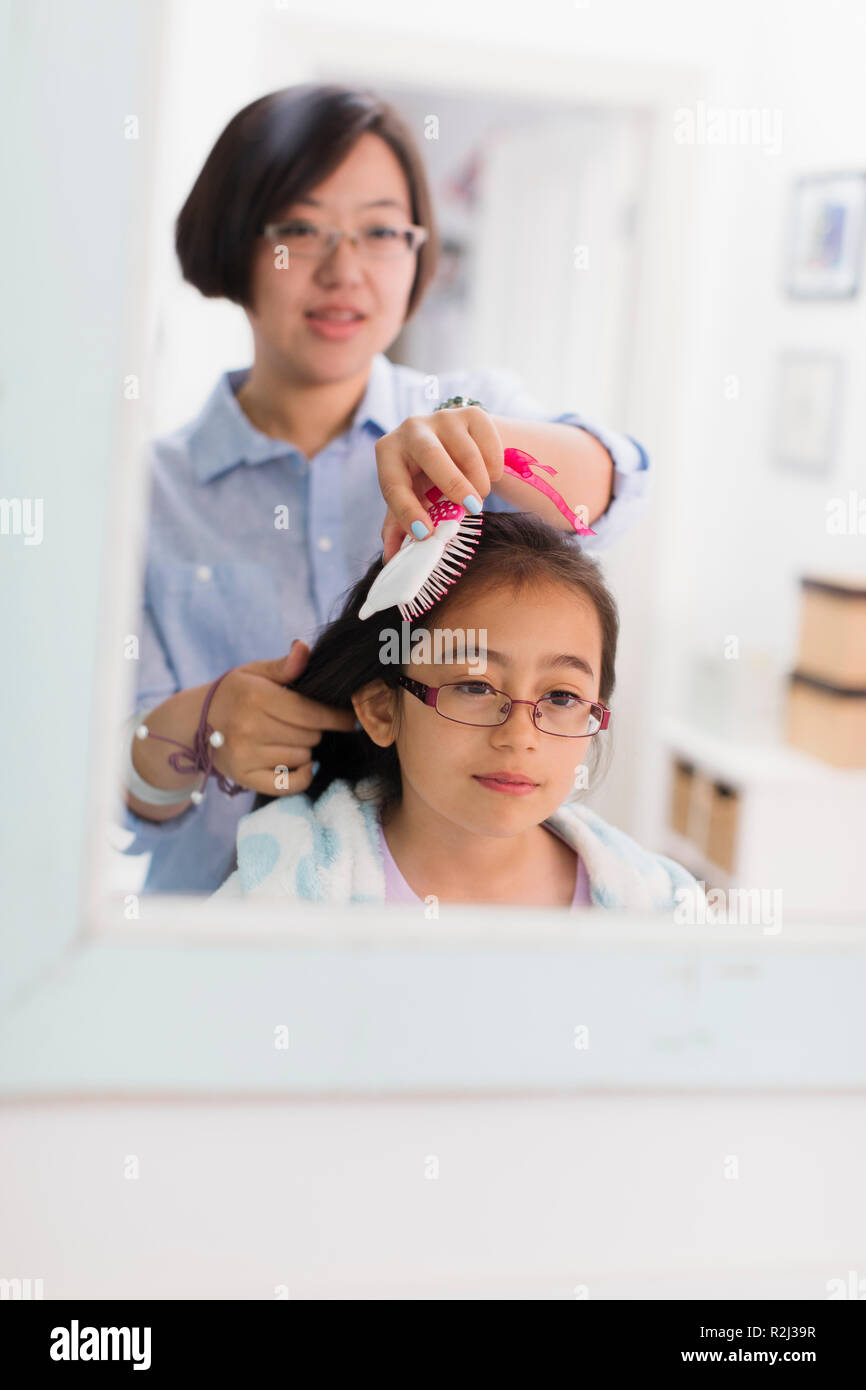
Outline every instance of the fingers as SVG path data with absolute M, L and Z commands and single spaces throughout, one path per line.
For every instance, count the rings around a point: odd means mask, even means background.
M 407 533 L 390 508 L 388 507 L 381 531 L 383 544 L 383 563 L 387 563 L 400 548 L 406 539 Z M 426 492 L 431 488 L 431 481 L 424 472 L 418 471 L 412 476 L 411 483 L 414 494 L 424 510 L 421 514 L 426 516 L 430 503 L 425 500 Z
M 466 407 L 461 409 L 438 412 L 427 420 L 427 431 L 434 433 L 438 450 L 428 449 L 426 440 L 418 462 L 423 470 L 449 499 L 462 504 L 466 496 L 474 491 L 480 499 L 488 495 L 492 483 L 502 476 L 504 465 L 504 452 L 497 428 L 489 415 L 479 407 Z M 427 461 L 434 465 L 428 468 Z
M 289 683 L 297 678 L 305 669 L 310 653 L 310 647 L 300 639 L 295 639 L 291 646 L 289 654 L 284 658 L 282 676 L 278 678 L 281 683 Z
M 406 532 L 389 507 L 382 527 L 383 553 L 383 563 L 387 563 L 400 548 L 405 538 Z
M 461 505 L 472 497 L 479 506 L 491 487 L 503 474 L 504 452 L 498 430 L 491 417 L 477 406 L 458 409 L 439 412 L 430 417 L 411 417 L 397 430 L 377 441 L 376 453 L 380 487 L 388 507 L 388 536 L 383 526 L 383 541 L 390 540 L 393 530 L 391 519 L 403 530 L 421 537 L 419 529 L 412 531 L 413 522 L 420 522 L 428 535 L 430 531 L 425 509 L 412 484 L 416 474 L 423 473 L 449 499 Z
M 293 699 L 290 722 L 301 728 L 313 728 L 318 734 L 325 730 L 340 732 L 350 732 L 355 729 L 357 720 L 353 710 L 343 710 L 332 707 L 293 692 L 287 692 Z
M 309 646 L 300 639 L 295 639 L 289 653 L 282 657 L 257 661 L 246 664 L 238 669 L 264 677 L 280 684 L 286 684 L 295 679 L 302 673 L 309 657 Z
M 490 484 L 496 483 L 504 474 L 504 448 L 501 436 L 493 418 L 488 412 L 478 407 L 466 407 L 467 427 L 469 433 L 477 445 L 483 459 Z M 445 423 L 445 417 L 452 413 L 449 409 L 438 413 Z
M 290 723 L 259 710 L 252 717 L 249 723 L 240 722 L 235 735 L 244 740 L 248 745 L 265 749 L 264 758 L 268 759 L 272 748 L 282 749 L 283 754 L 291 748 L 307 757 L 309 750 L 320 742 L 322 734 L 321 730 Z M 284 755 L 279 761 L 285 761 Z
M 415 493 L 412 482 L 414 472 L 422 472 L 451 500 L 465 506 L 466 497 L 475 499 L 479 504 L 491 489 L 482 454 L 476 442 L 465 430 L 450 441 L 450 451 L 425 421 L 407 422 L 401 434 L 401 440 L 393 439 L 389 448 L 382 439 L 377 446 L 380 486 L 387 505 L 406 531 L 411 530 L 412 521 L 420 521 L 426 526 L 425 508 Z
M 312 761 L 300 765 L 294 769 L 289 769 L 287 780 L 284 775 L 280 781 L 288 780 L 287 788 L 274 787 L 276 795 L 291 795 L 306 791 L 311 784 L 314 774 Z
M 250 663 L 237 669 L 245 675 L 263 677 L 268 684 L 258 686 L 253 704 L 257 717 L 264 715 L 278 722 L 282 726 L 280 734 L 274 736 L 285 738 L 287 725 L 318 732 L 324 729 L 339 731 L 351 731 L 355 726 L 355 717 L 352 711 L 337 709 L 285 688 L 286 684 L 300 675 L 306 667 L 310 653 L 307 643 L 296 639 L 289 654 L 285 657 Z
M 302 746 L 291 746 L 284 744 L 278 745 L 261 745 L 253 749 L 250 755 L 250 761 L 258 768 L 263 767 L 287 767 L 291 769 L 316 761 L 317 755 L 315 750 Z
M 294 795 L 308 790 L 313 778 L 313 761 L 305 761 L 295 768 L 278 760 L 273 765 L 255 769 L 241 778 L 241 783 L 247 788 L 268 796 L 283 796 Z M 285 766 L 288 770 L 282 771 Z
M 282 725 L 282 735 L 286 737 L 286 726 L 313 731 L 317 734 L 326 729 L 338 732 L 349 732 L 354 729 L 356 721 L 354 711 L 337 709 L 297 693 L 274 686 L 265 695 L 262 705 L 263 710 Z

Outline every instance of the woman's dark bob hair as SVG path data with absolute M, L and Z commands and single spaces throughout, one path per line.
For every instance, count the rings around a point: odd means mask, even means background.
M 479 541 L 462 577 L 434 607 L 410 625 L 408 636 L 421 626 L 430 630 L 440 627 L 452 600 L 470 593 L 479 596 L 483 615 L 483 593 L 496 588 L 514 594 L 542 582 L 557 583 L 594 607 L 600 623 L 602 652 L 598 699 L 607 705 L 614 687 L 619 620 L 616 604 L 595 561 L 584 553 L 562 532 L 533 514 L 484 512 Z M 407 698 L 396 680 L 405 668 L 382 660 L 383 630 L 401 633 L 402 618 L 396 606 L 363 621 L 357 616 L 372 583 L 383 567 L 381 552 L 362 578 L 348 591 L 341 613 L 322 632 L 311 651 L 305 670 L 288 688 L 338 709 L 352 710 L 352 696 L 365 685 L 378 679 L 397 691 L 397 701 Z M 400 767 L 395 744 L 382 749 L 361 729 L 347 733 L 324 730 L 311 756 L 319 765 L 307 793 L 314 802 L 337 777 L 354 785 L 364 777 L 374 776 L 384 803 L 400 799 L 401 789 Z M 590 740 L 590 765 L 595 775 L 599 761 L 598 738 Z M 275 798 L 259 794 L 253 810 Z
M 401 164 L 410 190 L 412 222 L 427 228 L 430 234 L 417 253 L 417 269 L 407 305 L 407 320 L 416 309 L 436 269 L 440 248 L 431 195 L 421 155 L 412 133 L 395 108 L 372 91 L 331 84 L 301 84 L 282 89 L 251 102 L 230 120 L 209 154 L 176 220 L 175 243 L 183 277 L 207 297 L 223 297 L 250 308 L 250 272 L 256 241 L 269 221 L 278 219 L 295 200 L 304 196 L 339 166 L 364 132 L 376 134 L 389 145 Z

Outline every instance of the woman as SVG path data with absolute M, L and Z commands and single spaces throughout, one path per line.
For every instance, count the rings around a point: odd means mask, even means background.
M 252 367 L 223 374 L 196 420 L 154 443 L 136 711 L 124 728 L 124 823 L 136 833 L 125 853 L 152 853 L 145 891 L 203 892 L 215 890 L 233 866 L 237 823 L 259 793 L 294 795 L 311 784 L 315 746 L 324 731 L 351 731 L 354 717 L 283 688 L 303 671 L 309 646 L 380 546 L 388 560 L 409 530 L 426 532 L 422 496 L 431 483 L 471 510 L 531 509 L 560 530 L 567 524 L 548 498 L 503 474 L 503 448 L 520 447 L 558 470 L 557 486 L 575 510 L 581 505 L 602 544 L 626 525 L 644 500 L 648 464 L 644 451 L 630 438 L 589 427 L 575 412 L 548 417 L 508 372 L 452 372 L 436 378 L 389 362 L 384 354 L 420 301 L 435 271 L 439 245 L 428 186 L 415 140 L 395 111 L 372 93 L 310 83 L 270 94 L 239 111 L 219 137 L 177 219 L 176 246 L 184 277 L 207 297 L 226 297 L 244 308 L 255 341 Z M 225 670 L 207 717 L 222 737 L 213 768 L 244 791 L 229 797 L 212 780 L 200 805 L 190 797 L 202 776 L 169 766 L 167 739 L 190 746 L 210 683 Z M 287 787 L 274 777 L 276 768 L 291 768 Z M 142 721 L 157 739 L 133 736 Z

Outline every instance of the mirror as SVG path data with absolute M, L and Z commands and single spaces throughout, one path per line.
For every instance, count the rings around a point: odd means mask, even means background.
M 10 787 L 28 788 L 6 841 L 15 859 L 6 1091 L 251 1089 L 700 1083 L 798 1079 L 760 1047 L 759 1013 L 730 1035 L 724 993 L 751 978 L 801 1061 L 784 961 L 805 991 L 810 970 L 842 983 L 859 952 L 864 893 L 856 869 L 864 789 L 862 463 L 849 364 L 859 335 L 863 176 L 838 177 L 839 151 L 796 144 L 819 97 L 790 84 L 784 111 L 718 106 L 699 43 L 676 66 L 550 53 L 503 39 L 494 63 L 472 59 L 454 38 L 370 46 L 262 4 L 208 16 L 194 6 L 139 4 L 104 23 L 122 66 L 67 102 L 75 123 L 52 144 L 22 109 L 21 216 L 10 227 L 10 262 L 25 268 L 14 304 L 16 358 L 7 360 L 11 496 L 3 501 L 3 557 L 20 600 L 8 641 L 24 673 L 10 703 Z M 407 837 L 389 843 L 404 898 L 380 902 L 361 879 L 332 902 L 300 889 L 303 854 L 281 899 L 254 891 L 274 868 L 269 842 L 296 814 L 271 800 L 243 865 L 233 862 L 238 814 L 254 810 L 251 791 L 233 801 L 210 780 L 205 803 L 159 824 L 160 848 L 132 856 L 120 817 L 124 722 L 240 664 L 280 658 L 296 636 L 310 643 L 375 555 L 381 494 L 330 491 L 349 457 L 370 459 L 401 379 L 413 410 L 449 396 L 459 368 L 487 387 L 494 417 L 570 431 L 617 453 L 616 492 L 589 545 L 621 620 L 609 728 L 592 734 L 598 756 L 568 759 L 568 794 L 584 838 L 547 837 L 535 897 L 515 885 L 455 901 L 455 871 L 421 878 Z M 173 224 L 221 130 L 247 103 L 295 82 L 370 86 L 396 109 L 424 156 L 443 249 L 422 305 L 385 345 L 343 432 L 295 445 L 237 402 L 255 346 L 241 307 L 201 295 L 182 279 L 173 248 Z M 220 380 L 225 428 L 244 427 L 225 457 L 205 429 L 183 458 L 199 467 L 203 502 L 172 513 L 172 460 Z M 568 1000 L 576 979 L 594 982 L 612 1039 L 576 1080 L 574 1030 L 587 1022 Z M 257 522 L 286 553 L 279 568 L 232 503 L 231 477 L 272 469 L 275 485 Z M 500 726 L 452 719 L 489 740 L 466 775 L 525 772 Z M 570 1038 L 568 1059 L 523 1005 L 521 982 L 542 994 L 565 982 L 551 1015 Z M 838 1084 L 848 1038 L 844 1013 L 815 1065 L 817 1084 Z M 406 996 L 417 1009 L 418 1046 L 389 1061 L 388 1036 Z M 462 1025 L 433 1059 L 420 1042 L 443 997 Z M 514 618 L 502 583 L 471 628 L 492 637 Z M 77 141 L 95 152 L 78 187 L 88 215 L 67 213 Z M 273 1040 L 289 1009 L 304 1043 L 286 1066 Z M 23 32 L 17 38 L 33 101 L 48 82 Z M 280 582 L 302 564 L 314 598 L 292 607 Z M 44 324 L 63 359 L 45 409 Z M 63 217 L 79 276 L 57 262 L 51 232 Z M 480 1036 L 471 1009 L 488 981 L 499 1000 Z M 521 736 L 534 757 L 550 732 L 521 709 Z M 686 875 L 667 879 L 668 904 L 653 912 L 660 855 Z M 525 833 L 511 794 L 486 788 L 486 796 Z M 594 617 L 583 630 L 598 677 L 604 645 Z M 721 60 L 738 73 L 744 32 L 735 30 Z M 407 721 L 434 711 L 404 690 Z M 511 640 L 540 635 L 530 607 Z M 157 493 L 151 475 L 154 438 L 164 441 Z M 565 692 L 591 706 L 600 695 L 570 681 Z M 695 987 L 714 1017 L 706 1026 L 693 1013 Z M 217 818 L 202 839 L 186 829 L 209 812 Z M 242 894 L 209 900 L 237 872 Z M 367 528 L 336 544 L 357 509 Z M 484 676 L 514 697 L 505 667 Z M 648 456 L 654 485 L 644 500 L 640 476 Z M 52 41 L 85 53 L 62 25 Z M 512 1026 L 511 1044 L 498 1052 L 490 1039 Z M 207 639 L 185 648 L 184 622 Z

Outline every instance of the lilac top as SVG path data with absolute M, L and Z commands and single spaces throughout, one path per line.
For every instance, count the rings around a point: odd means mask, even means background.
M 390 902 L 420 902 L 420 897 L 411 888 L 400 871 L 391 853 L 380 823 L 379 836 L 384 863 L 385 885 L 385 901 Z M 591 906 L 591 899 L 588 878 L 582 858 L 578 855 L 574 894 L 570 907 Z M 545 826 L 551 833 L 564 838 L 549 826 Z

